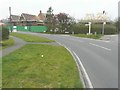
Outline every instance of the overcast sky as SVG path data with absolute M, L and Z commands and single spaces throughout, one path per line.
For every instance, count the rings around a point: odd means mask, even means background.
M 43 13 L 47 13 L 46 12 L 50 6 L 54 9 L 53 13 L 58 14 L 56 13 L 64 12 L 69 14 L 77 19 L 80 19 L 84 17 L 86 13 L 93 13 L 95 14 L 100 13 L 104 10 L 106 11 L 108 15 L 111 19 L 115 19 L 118 15 L 118 3 L 120 0 L 0 0 L 0 19 L 6 18 L 9 17 L 9 6 L 11 6 L 12 10 L 12 14 L 19 15 L 22 13 L 27 13 L 31 14 L 38 15 L 40 10 L 42 10 Z

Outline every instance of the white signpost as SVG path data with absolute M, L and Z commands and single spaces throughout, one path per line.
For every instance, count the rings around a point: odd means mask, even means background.
M 91 33 L 91 24 L 93 23 L 89 22 L 88 24 L 85 24 L 85 26 L 89 26 L 89 32 L 86 34 L 90 35 Z
M 89 22 L 89 36 L 91 33 L 91 22 Z

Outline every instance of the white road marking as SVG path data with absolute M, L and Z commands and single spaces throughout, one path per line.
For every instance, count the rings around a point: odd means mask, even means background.
M 96 46 L 102 48 L 106 50 L 111 51 L 111 49 L 98 45 L 97 44 L 89 43 L 90 44 L 94 46 Z
M 65 46 L 66 49 L 70 52 L 74 59 L 77 65 L 80 77 L 81 80 L 83 84 L 84 89 L 85 88 L 87 88 L 85 85 L 85 80 L 84 82 L 83 76 L 80 69 L 79 64 L 78 64 L 76 59 L 73 53 L 70 49 Z
M 84 74 L 84 76 L 86 79 L 89 86 L 89 87 L 86 88 L 93 88 L 93 86 L 89 77 L 82 63 L 80 59 L 74 51 L 73 52 L 74 54 L 78 60 L 82 70 Z
M 90 79 L 79 57 L 77 55 L 75 52 L 70 50 L 68 47 L 65 46 L 64 44 L 61 44 L 61 43 L 57 42 L 59 45 L 64 46 L 70 52 L 74 59 L 77 65 L 79 71 L 79 73 L 81 77 L 80 77 L 82 79 L 83 82 L 84 88 L 93 88 L 93 86 L 90 80 Z M 85 84 L 87 84 L 87 86 Z M 77 57 L 75 58 L 75 57 Z M 77 58 L 77 60 L 76 59 Z M 77 61 L 79 61 L 77 62 Z M 79 62 L 79 64 L 78 63 Z M 79 66 L 79 65 L 81 65 Z
M 56 41 L 59 45 L 64 46 L 62 44 Z

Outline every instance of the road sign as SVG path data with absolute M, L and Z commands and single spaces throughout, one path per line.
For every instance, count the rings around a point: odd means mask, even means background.
M 89 24 L 85 24 L 85 26 L 89 26 Z

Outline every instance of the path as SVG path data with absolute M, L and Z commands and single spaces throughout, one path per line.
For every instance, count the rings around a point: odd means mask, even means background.
M 9 47 L 2 50 L 0 50 L 0 57 L 1 57 L 5 56 L 14 51 L 15 51 L 15 50 L 20 48 L 26 44 L 42 44 L 53 45 L 60 46 L 58 43 L 54 42 L 47 43 L 41 42 L 27 42 L 19 38 L 11 36 L 14 40 L 15 41 L 14 45 Z
M 26 42 L 21 39 L 11 36 L 14 40 L 15 41 L 13 46 L 11 46 L 2 50 L 0 50 L 0 57 L 1 57 L 5 56 L 14 51 L 15 51 L 15 50 L 20 48 L 26 44 Z

